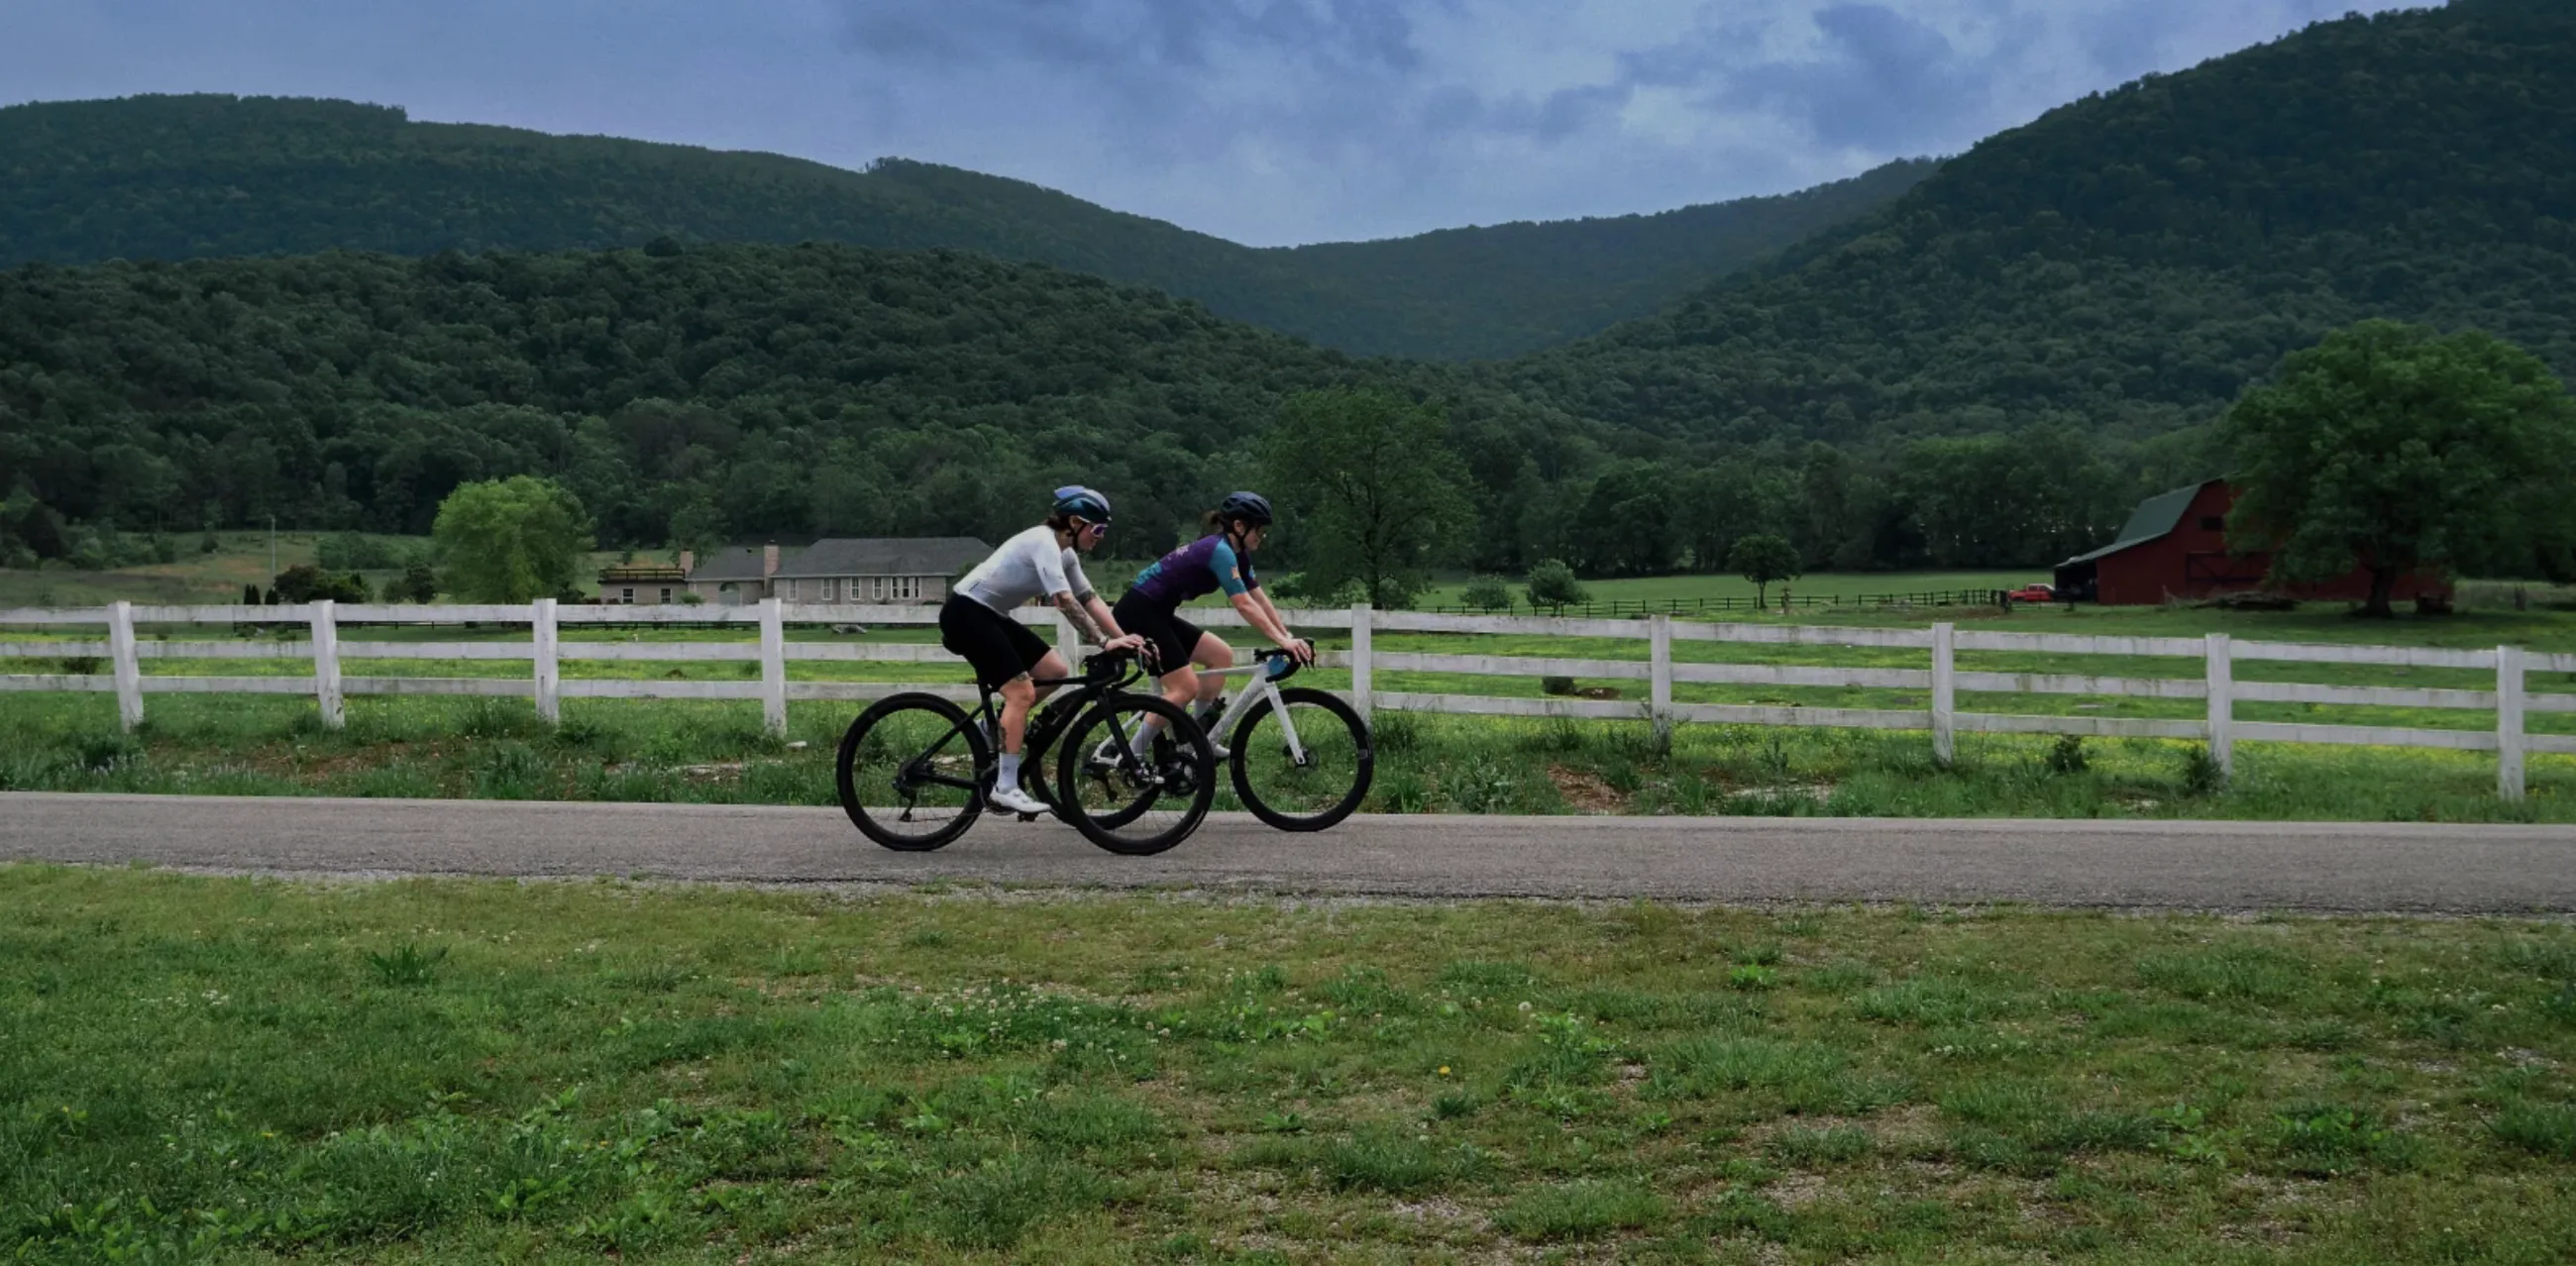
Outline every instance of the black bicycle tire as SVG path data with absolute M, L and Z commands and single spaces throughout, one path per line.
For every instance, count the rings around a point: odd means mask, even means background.
M 1064 745 L 1058 755 L 1058 803 L 1067 820 L 1088 840 L 1105 851 L 1128 856 L 1154 855 L 1176 846 L 1196 830 L 1212 806 L 1216 787 L 1216 760 L 1206 736 L 1187 712 L 1158 697 L 1138 694 L 1108 696 L 1087 708 L 1062 737 Z M 1164 733 L 1175 741 L 1186 740 L 1194 750 L 1199 774 L 1191 801 L 1179 823 L 1157 835 L 1131 840 L 1116 833 L 1142 813 L 1142 809 L 1115 816 L 1109 825 L 1083 811 L 1076 783 L 1093 728 L 1105 712 L 1121 708 L 1152 712 L 1164 718 Z
M 1337 804 L 1322 814 L 1300 816 L 1281 813 L 1261 802 L 1251 788 L 1246 764 L 1255 725 L 1273 709 L 1267 696 L 1248 709 L 1233 734 L 1228 763 L 1234 790 L 1245 808 L 1266 824 L 1287 832 L 1316 832 L 1337 825 L 1358 809 L 1373 784 L 1374 757 L 1373 737 L 1367 724 L 1346 701 L 1328 691 L 1305 688 L 1291 688 L 1278 691 L 1280 703 L 1320 706 L 1340 719 L 1355 737 L 1357 776 L 1350 792 Z
M 962 709 L 949 700 L 928 693 L 904 693 L 882 699 L 861 713 L 844 734 L 836 763 L 836 786 L 844 812 L 863 835 L 881 846 L 898 852 L 924 852 L 939 849 L 963 834 L 982 814 L 984 796 L 980 788 L 969 797 L 955 822 L 938 832 L 917 836 L 896 836 L 884 830 L 871 821 L 858 801 L 853 769 L 859 746 L 866 732 L 890 714 L 918 708 L 938 713 L 950 721 L 965 738 L 979 785 L 993 762 L 990 748 L 981 732 Z

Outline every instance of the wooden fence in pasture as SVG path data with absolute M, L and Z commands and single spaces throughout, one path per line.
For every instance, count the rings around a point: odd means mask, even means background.
M 1678 723 L 1928 731 L 1936 759 L 1950 762 L 1959 732 L 2156 738 L 2204 742 L 2222 775 L 2241 740 L 2496 752 L 2500 795 L 2521 799 L 2527 753 L 2576 755 L 2576 736 L 2527 733 L 2529 713 L 2576 713 L 2576 694 L 2531 693 L 2527 673 L 2576 673 L 2576 655 L 2535 653 L 2508 646 L 2482 650 L 2307 644 L 2204 638 L 2108 637 L 1962 630 L 1948 623 L 1913 629 L 1701 623 L 1663 615 L 1618 619 L 1379 612 L 1364 606 L 1289 613 L 1297 628 L 1348 631 L 1350 649 L 1324 654 L 1318 665 L 1350 672 L 1348 695 L 1360 710 L 1638 721 L 1667 732 Z M 865 701 L 915 689 L 972 700 L 960 660 L 932 644 L 787 640 L 787 626 L 932 625 L 937 609 L 926 606 L 788 605 L 773 599 L 751 606 L 335 606 L 231 606 L 0 610 L 0 627 L 103 628 L 107 640 L 0 641 L 0 660 L 95 661 L 78 672 L 0 675 L 0 691 L 112 691 L 125 727 L 138 725 L 153 692 L 310 694 L 326 726 L 341 726 L 349 694 L 530 697 L 543 719 L 559 721 L 563 698 L 757 700 L 772 731 L 784 731 L 789 700 Z M 1378 691 L 1377 674 L 1388 672 L 1645 681 L 1643 702 Z M 1645 641 L 1648 654 L 1639 660 L 1379 651 L 1373 643 L 1380 632 Z M 2237 681 L 2235 665 L 2256 661 L 2466 670 L 2492 676 L 2492 690 Z M 2240 721 L 2238 702 L 2494 712 L 2492 730 Z M 1927 706 L 1881 709 L 1675 702 L 1676 684 L 1921 690 Z M 1961 712 L 1960 692 L 2203 701 L 2200 719 Z M 1676 642 L 1920 651 L 1921 668 L 1676 661 Z M 2167 678 L 1960 670 L 1961 651 L 2194 661 L 2198 673 Z M 565 661 L 757 662 L 757 679 L 709 680 L 564 678 Z M 517 679 L 344 675 L 343 660 L 521 661 L 531 668 Z M 790 663 L 875 661 L 951 666 L 928 684 L 790 679 Z M 342 631 L 379 625 L 526 625 L 526 641 L 416 642 L 342 637 Z M 565 641 L 566 625 L 636 628 L 756 626 L 757 641 Z M 309 676 L 187 676 L 143 673 L 153 660 L 309 660 Z M 138 627 L 286 625 L 307 631 L 304 640 L 138 638 Z M 1051 609 L 1021 610 L 1022 623 L 1050 627 L 1068 653 L 1077 645 L 1070 626 Z M 1234 611 L 1192 611 L 1201 624 L 1242 627 Z

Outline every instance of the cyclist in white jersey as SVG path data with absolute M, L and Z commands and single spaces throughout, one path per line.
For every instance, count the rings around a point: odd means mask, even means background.
M 1104 538 L 1112 515 L 1107 497 L 1088 487 L 1058 488 L 1048 521 L 1012 537 L 960 581 L 940 611 L 942 647 L 967 659 L 981 684 L 996 690 L 1002 698 L 999 771 L 988 801 L 997 808 L 1025 814 L 1045 813 L 1045 807 L 1018 788 L 1026 721 L 1035 704 L 1055 687 L 1040 688 L 1032 678 L 1065 679 L 1072 675 L 1071 665 L 1033 632 L 1008 616 L 1013 609 L 1044 597 L 1062 611 L 1085 641 L 1109 651 L 1133 650 L 1145 644 L 1143 638 L 1123 633 L 1082 572 L 1079 554 L 1095 549 Z

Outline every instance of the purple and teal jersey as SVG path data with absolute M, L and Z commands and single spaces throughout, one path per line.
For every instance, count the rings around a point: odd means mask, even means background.
M 1221 591 L 1232 597 L 1260 587 L 1249 558 L 1239 556 L 1221 533 L 1204 537 L 1169 553 L 1138 574 L 1128 596 L 1170 611 L 1191 600 Z

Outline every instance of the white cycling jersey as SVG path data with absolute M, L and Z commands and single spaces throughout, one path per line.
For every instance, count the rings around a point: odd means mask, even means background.
M 1095 592 L 1082 571 L 1077 549 L 1058 545 L 1054 529 L 1042 524 L 1013 536 L 959 582 L 956 592 L 1002 614 L 1031 601 L 1067 592 L 1083 602 L 1092 598 Z

